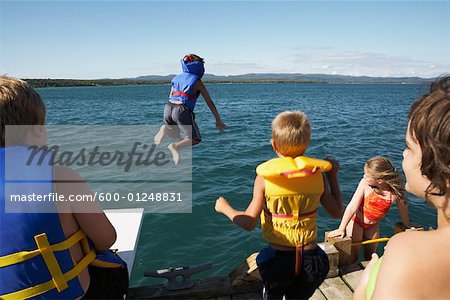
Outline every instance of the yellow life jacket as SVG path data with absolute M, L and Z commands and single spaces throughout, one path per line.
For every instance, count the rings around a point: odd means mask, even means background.
M 296 247 L 304 245 L 315 240 L 317 236 L 316 216 L 319 203 L 324 190 L 324 185 L 321 171 L 329 171 L 331 168 L 331 163 L 327 161 L 301 156 L 300 156 L 294 159 L 290 157 L 276 158 L 261 164 L 256 169 L 257 175 L 261 176 L 265 178 L 265 206 L 261 214 L 261 224 L 263 236 L 268 242 L 280 245 Z

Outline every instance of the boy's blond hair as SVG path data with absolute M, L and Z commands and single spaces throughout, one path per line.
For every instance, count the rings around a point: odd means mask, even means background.
M 286 111 L 279 114 L 272 122 L 272 138 L 277 150 L 281 155 L 286 156 L 294 157 L 302 155 L 309 145 L 310 141 L 311 129 L 309 121 L 305 113 L 298 111 Z
M 0 76 L 0 147 L 5 147 L 5 125 L 43 125 L 45 122 L 45 106 L 40 97 L 34 89 L 24 81 L 16 78 L 5 76 Z

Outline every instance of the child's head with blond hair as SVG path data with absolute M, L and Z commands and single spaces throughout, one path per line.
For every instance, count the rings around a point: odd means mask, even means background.
M 364 173 L 373 178 L 377 181 L 381 182 L 386 188 L 396 196 L 398 200 L 404 204 L 407 204 L 407 200 L 402 178 L 390 160 L 384 157 L 376 156 L 366 161 L 364 168 Z
M 311 129 L 309 121 L 305 113 L 298 111 L 286 111 L 279 114 L 272 122 L 272 141 L 275 151 L 283 156 L 295 157 L 303 155 L 309 145 L 310 141 Z
M 43 125 L 45 122 L 45 115 L 46 113 L 45 106 L 38 93 L 28 84 L 24 81 L 16 78 L 5 76 L 0 76 L 0 148 L 5 147 L 6 132 L 5 127 L 7 125 Z

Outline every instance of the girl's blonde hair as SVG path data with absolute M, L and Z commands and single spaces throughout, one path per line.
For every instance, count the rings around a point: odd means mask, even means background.
M 384 157 L 377 156 L 370 159 L 365 163 L 364 170 L 365 173 L 377 180 L 380 180 L 388 186 L 391 192 L 395 194 L 400 202 L 407 205 L 407 201 L 406 194 L 401 175 L 398 173 L 390 160 Z

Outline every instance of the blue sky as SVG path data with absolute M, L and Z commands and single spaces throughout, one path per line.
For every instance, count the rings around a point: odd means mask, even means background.
M 379 76 L 410 76 L 433 77 L 450 71 L 450 1 L 317 1 L 313 2 L 299 1 L 163 1 L 8 1 L 0 0 L 0 73 L 25 78 L 120 78 L 154 74 L 165 75 L 180 72 L 179 60 L 185 53 L 196 53 L 206 59 L 206 72 L 218 75 L 253 73 L 316 73 Z

